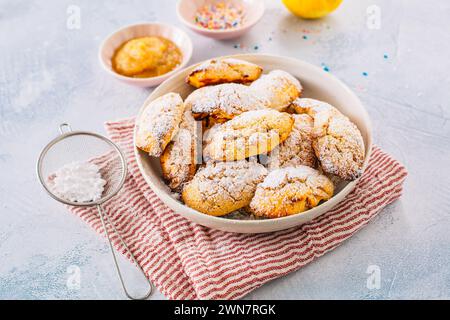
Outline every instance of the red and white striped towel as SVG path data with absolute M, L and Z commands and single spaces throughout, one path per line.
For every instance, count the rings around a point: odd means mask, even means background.
M 406 169 L 397 161 L 376 146 L 373 151 L 369 166 L 353 192 L 339 205 L 327 213 L 308 223 L 296 228 L 268 234 L 249 235 L 228 233 L 204 227 L 191 222 L 167 208 L 152 191 L 141 176 L 133 152 L 133 138 L 134 118 L 106 124 L 108 133 L 113 140 L 121 146 L 127 157 L 130 172 L 121 192 L 103 206 L 106 213 L 119 231 L 149 278 L 163 294 L 172 299 L 237 299 L 269 281 L 298 269 L 336 247 L 370 221 L 381 209 L 401 196 L 403 182 L 407 174 Z M 95 208 L 73 207 L 69 209 L 79 216 L 99 233 L 105 234 Z M 117 237 L 113 237 L 116 249 L 126 254 Z

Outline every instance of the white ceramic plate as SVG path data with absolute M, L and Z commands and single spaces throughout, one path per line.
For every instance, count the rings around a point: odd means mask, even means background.
M 338 186 L 335 195 L 329 200 L 314 208 L 303 213 L 286 217 L 268 220 L 236 220 L 206 215 L 190 208 L 171 196 L 161 176 L 161 170 L 158 158 L 152 158 L 137 148 L 135 148 L 136 159 L 140 170 L 145 180 L 166 205 L 177 213 L 194 222 L 208 227 L 230 232 L 245 233 L 258 233 L 271 232 L 286 229 L 300 225 L 313 219 L 328 211 L 344 199 L 355 187 L 357 180 Z M 350 118 L 358 127 L 362 134 L 366 150 L 366 156 L 364 164 L 364 171 L 367 166 L 372 147 L 372 133 L 370 120 L 368 114 L 358 98 L 348 87 L 335 77 L 317 67 L 303 61 L 291 58 L 269 55 L 243 54 L 230 57 L 246 60 L 257 64 L 263 67 L 265 73 L 274 69 L 281 69 L 289 72 L 300 80 L 304 88 L 303 97 L 313 98 L 327 102 L 333 105 Z M 157 87 L 147 99 L 144 105 L 160 96 L 170 92 L 178 92 L 184 99 L 194 88 L 185 83 L 186 76 L 190 73 L 194 65 L 178 72 Z M 143 110 L 141 107 L 138 118 Z

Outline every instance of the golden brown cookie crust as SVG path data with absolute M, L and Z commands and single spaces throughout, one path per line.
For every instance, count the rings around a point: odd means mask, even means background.
M 303 165 L 315 168 L 317 159 L 316 158 L 313 146 L 313 136 L 312 138 L 313 118 L 306 114 L 294 114 L 293 117 L 295 121 L 292 131 L 286 140 L 282 143 L 270 153 L 267 164 L 269 170 L 286 167 L 293 167 Z
M 258 185 L 254 196 L 250 204 L 250 210 L 257 216 L 269 218 L 277 218 L 297 214 L 305 211 L 317 206 L 320 201 L 327 200 L 333 196 L 334 188 L 333 183 L 326 176 L 322 175 L 315 169 L 305 166 L 300 166 L 296 167 L 290 167 L 278 169 L 270 172 L 263 182 Z
M 180 95 L 175 93 L 168 93 L 150 102 L 145 108 L 136 125 L 136 146 L 140 149 L 149 153 L 149 155 L 157 157 L 161 155 L 165 148 L 173 138 L 177 134 L 184 110 L 184 104 Z
M 255 64 L 242 60 L 230 58 L 226 58 L 224 59 L 213 59 L 199 65 L 187 76 L 186 81 L 189 84 L 197 88 L 203 87 L 205 86 L 226 83 L 248 83 L 258 79 L 263 70 L 261 67 Z
M 356 179 L 361 175 L 365 157 L 365 148 L 362 136 L 356 125 L 347 117 L 334 107 L 327 103 L 312 99 L 296 99 L 292 105 L 295 109 L 297 113 L 305 113 L 314 118 L 313 141 L 313 147 L 322 167 L 325 172 L 336 175 L 345 180 L 352 180 Z
M 284 113 L 271 109 L 263 109 L 265 110 L 250 111 L 244 113 L 225 123 L 214 133 L 208 146 L 208 151 L 211 158 L 217 161 L 229 161 L 240 160 L 261 154 L 266 154 L 287 139 L 292 130 L 294 123 L 294 119 L 290 114 Z
M 186 205 L 198 211 L 209 215 L 218 216 L 222 216 L 244 207 L 249 204 L 254 194 L 257 184 L 264 180 L 268 170 L 263 166 L 255 162 L 250 162 L 244 160 L 233 162 L 212 162 L 198 170 L 193 179 L 183 187 L 182 199 Z
M 195 119 L 203 119 L 209 116 L 219 122 L 223 122 L 229 120 L 242 113 L 248 111 L 261 109 L 266 107 L 266 102 L 258 98 L 258 97 L 249 87 L 239 84 L 229 83 L 213 86 L 209 86 L 198 89 L 194 91 L 187 97 L 185 101 L 187 109 L 191 109 Z
M 175 137 L 166 148 L 160 158 L 160 161 L 163 177 L 171 189 L 175 191 L 181 191 L 182 185 L 192 179 L 195 174 L 197 165 L 196 163 L 197 141 L 196 135 L 197 129 L 197 124 L 190 111 L 186 111 L 183 116 L 179 131 Z
M 207 162 L 212 159 L 211 158 L 208 149 L 214 135 L 220 128 L 222 124 L 218 123 L 216 123 L 211 127 L 203 131 L 202 144 L 202 153 L 203 159 L 206 163 Z
M 274 70 L 266 74 L 262 75 L 259 79 L 253 82 L 249 87 L 254 90 L 259 98 L 267 101 L 268 107 L 279 111 L 283 111 L 288 108 L 291 103 L 297 98 L 300 97 L 303 90 L 301 83 L 297 79 L 287 72 L 280 70 Z

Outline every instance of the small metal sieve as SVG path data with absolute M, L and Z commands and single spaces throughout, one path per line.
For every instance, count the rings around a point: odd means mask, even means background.
M 142 300 L 148 298 L 151 294 L 153 290 L 152 284 L 145 275 L 144 271 L 140 267 L 135 258 L 114 225 L 103 211 L 101 205 L 110 199 L 118 193 L 122 187 L 125 181 L 127 173 L 127 165 L 124 155 L 117 145 L 107 138 L 101 135 L 95 133 L 82 131 L 73 131 L 68 123 L 64 123 L 59 126 L 60 135 L 49 143 L 42 151 L 37 162 L 37 174 L 40 182 L 51 197 L 58 201 L 67 205 L 83 207 L 96 206 L 98 210 L 101 222 L 106 234 L 120 281 L 124 291 L 127 297 L 134 300 Z M 78 161 L 81 162 L 90 162 L 99 166 L 101 175 L 106 182 L 101 198 L 95 201 L 85 202 L 76 202 L 67 200 L 56 194 L 52 186 L 52 178 L 57 170 L 68 164 Z M 149 290 L 145 295 L 138 297 L 131 296 L 125 285 L 108 229 L 105 222 L 106 221 L 118 237 L 139 270 L 149 284 Z

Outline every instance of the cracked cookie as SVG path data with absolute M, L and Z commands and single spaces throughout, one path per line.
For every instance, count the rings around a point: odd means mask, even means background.
M 215 131 L 208 146 L 208 153 L 211 158 L 218 161 L 228 161 L 241 160 L 253 156 L 261 154 L 266 154 L 287 139 L 292 130 L 294 123 L 294 119 L 290 114 L 284 113 L 271 109 L 266 109 L 246 112 L 221 125 L 219 129 Z
M 242 60 L 230 58 L 226 58 L 224 59 L 213 59 L 205 62 L 196 67 L 188 76 L 186 80 L 187 83 L 197 88 L 212 85 L 224 83 L 248 83 L 257 79 L 263 71 L 261 67 L 255 64 Z
M 207 129 L 203 132 L 203 136 L 202 143 L 203 143 L 202 147 L 203 158 L 205 162 L 211 160 L 208 149 L 210 148 L 208 147 L 212 140 L 213 135 L 218 131 L 221 126 L 221 124 L 217 123 L 211 127 Z
M 196 170 L 196 162 L 197 140 L 196 134 L 197 128 L 197 123 L 192 116 L 190 111 L 186 111 L 180 124 L 180 128 L 176 136 L 168 145 L 165 149 L 160 158 L 160 161 L 163 177 L 170 188 L 175 191 L 180 191 L 183 184 L 191 180 L 195 174 Z
M 296 99 L 292 105 L 297 113 L 310 115 L 314 119 L 313 134 L 313 147 L 323 169 L 327 173 L 333 174 L 345 180 L 352 180 L 356 179 L 361 175 L 365 156 L 365 148 L 362 136 L 356 125 L 347 117 L 334 107 L 327 103 L 312 99 Z
M 267 103 L 257 97 L 257 95 L 247 86 L 239 84 L 230 83 L 204 87 L 194 91 L 187 97 L 185 101 L 187 108 L 192 110 L 193 115 L 195 119 L 203 119 L 209 116 L 216 120 L 218 122 L 223 122 L 232 118 L 246 111 L 261 109 L 266 107 Z
M 254 90 L 259 98 L 267 101 L 269 107 L 276 110 L 281 111 L 285 110 L 296 98 L 300 97 L 303 89 L 299 81 L 289 73 L 281 70 L 274 70 L 266 74 L 262 75 L 259 79 L 255 80 L 249 87 Z
M 267 161 L 268 169 L 273 170 L 278 168 L 289 167 L 289 166 L 293 167 L 303 165 L 311 167 L 315 167 L 316 163 L 316 156 L 312 144 L 313 138 L 312 140 L 313 118 L 306 114 L 294 114 L 293 117 L 295 121 L 292 131 L 286 140 L 273 150 L 268 157 Z
M 270 218 L 275 218 L 297 214 L 317 206 L 321 201 L 330 199 L 333 195 L 334 191 L 333 183 L 326 176 L 322 175 L 315 169 L 305 166 L 299 166 L 297 167 L 288 167 L 275 170 L 269 173 L 262 183 L 257 186 L 255 194 L 249 206 L 251 212 L 256 216 Z
M 135 139 L 137 147 L 152 156 L 156 157 L 161 155 L 165 148 L 177 133 L 179 129 L 179 127 L 185 107 L 182 99 L 180 95 L 175 93 L 169 93 L 150 102 L 145 108 L 136 125 L 136 135 Z
M 198 170 L 193 179 L 184 186 L 182 194 L 182 199 L 186 205 L 198 211 L 209 215 L 218 216 L 222 216 L 244 207 L 248 205 L 253 197 L 257 184 L 263 181 L 267 173 L 267 169 L 263 166 L 255 162 L 244 161 L 209 163 L 204 167 Z

